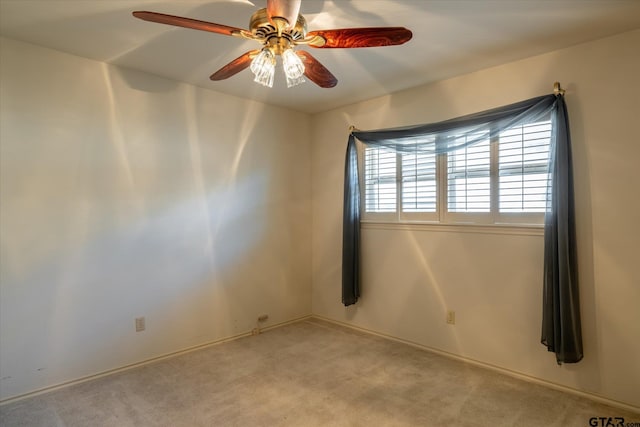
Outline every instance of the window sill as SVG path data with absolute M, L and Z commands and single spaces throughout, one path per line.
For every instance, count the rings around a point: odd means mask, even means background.
M 400 223 L 396 222 L 387 222 L 367 220 L 361 220 L 361 229 L 368 229 L 397 230 L 417 231 L 467 233 L 533 236 L 544 236 L 544 227 L 542 224 L 538 225 L 508 224 L 479 224 L 449 223 L 405 222 Z

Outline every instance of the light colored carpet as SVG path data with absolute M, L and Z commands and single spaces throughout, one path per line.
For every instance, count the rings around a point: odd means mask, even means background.
M 312 319 L 274 329 L 257 336 L 244 338 L 9 404 L 0 407 L 0 425 L 5 426 L 116 426 L 402 426 L 589 426 L 589 417 L 625 417 L 625 421 L 640 421 L 640 415 L 532 384 L 405 345 L 317 320 Z

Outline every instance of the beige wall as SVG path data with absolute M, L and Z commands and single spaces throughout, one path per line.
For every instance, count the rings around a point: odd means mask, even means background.
M 640 115 L 640 30 L 431 84 L 316 115 L 312 118 L 313 270 L 313 313 L 553 383 L 588 392 L 640 408 L 640 260 L 638 253 L 640 200 L 636 195 L 640 182 L 638 126 Z M 396 229 L 370 225 L 363 229 L 363 282 L 361 302 L 346 309 L 340 304 L 341 230 L 344 157 L 348 128 L 352 124 L 363 130 L 439 121 L 549 93 L 556 79 L 567 89 L 567 102 L 570 116 L 575 168 L 579 265 L 585 356 L 580 364 L 557 366 L 554 357 L 540 343 L 543 235 L 524 232 L 510 234 L 464 229 Z M 456 326 L 445 324 L 446 309 L 456 310 Z
M 310 314 L 310 145 L 307 138 L 291 139 L 290 135 L 308 135 L 310 116 L 233 97 L 7 39 L 1 39 L 1 123 L 1 176 L 0 399 L 252 330 L 259 315 L 268 313 L 268 326 Z M 146 331 L 135 334 L 134 317 L 146 316 Z
M 640 407 L 637 389 L 640 373 L 640 265 L 637 248 L 639 199 L 633 195 L 640 180 L 640 148 L 635 127 L 640 111 L 639 30 L 323 113 L 310 116 L 240 99 L 6 39 L 0 39 L 0 194 L 0 399 L 251 330 L 258 315 L 268 313 L 273 324 L 313 313 L 541 379 Z M 539 343 L 542 253 L 542 234 L 518 230 L 509 234 L 469 229 L 397 229 L 371 225 L 363 231 L 364 284 L 362 300 L 348 309 L 340 304 L 340 269 L 343 161 L 349 124 L 368 129 L 438 121 L 548 93 L 556 79 L 566 88 L 574 142 L 585 359 L 580 364 L 559 366 Z M 136 316 L 146 316 L 147 331 L 135 334 L 133 325 Z M 445 310 L 457 310 L 456 326 L 445 324 Z M 311 135 L 294 141 L 287 137 L 292 126 L 298 135 Z

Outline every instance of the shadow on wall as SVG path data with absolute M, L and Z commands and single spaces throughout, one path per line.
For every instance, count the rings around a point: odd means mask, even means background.
M 155 312 L 163 307 L 170 311 L 181 305 L 181 300 L 187 298 L 194 300 L 209 298 L 215 291 L 212 287 L 224 288 L 235 284 L 229 282 L 235 271 L 242 269 L 248 255 L 259 246 L 266 226 L 254 212 L 263 200 L 265 178 L 257 174 L 236 184 L 233 190 L 213 192 L 203 200 L 199 197 L 181 201 L 160 212 L 122 228 L 90 238 L 85 244 L 73 251 L 53 253 L 40 268 L 30 269 L 27 275 L 3 283 L 3 299 L 14 304 L 3 304 L 3 320 L 20 327 L 3 329 L 3 373 L 18 377 L 30 374 L 20 371 L 37 369 L 40 376 L 47 366 L 55 366 L 70 348 L 79 348 L 85 363 L 100 361 L 107 354 L 114 355 L 115 346 L 121 346 L 131 329 L 128 321 L 141 313 Z M 3 389 L 12 390 L 9 378 L 3 378 Z M 135 353 L 134 349 L 120 349 L 116 353 Z M 211 325 L 201 325 L 201 329 L 210 333 Z M 104 369 L 114 366 L 107 360 Z M 3 269 L 11 270 L 11 266 L 3 264 Z
M 154 76 L 147 73 L 131 69 L 124 68 L 120 66 L 113 67 L 109 67 L 108 70 L 113 71 L 117 74 L 119 78 L 126 82 L 130 88 L 151 93 L 168 93 L 176 89 L 181 83 L 176 80 L 171 80 L 166 78 Z M 104 68 L 107 68 L 106 63 Z
M 68 88 L 67 100 L 54 107 L 34 95 L 29 115 L 17 113 L 2 142 L 8 157 L 3 159 L 2 250 L 2 339 L 0 399 L 181 349 L 246 327 L 235 323 L 239 314 L 221 310 L 226 294 L 236 299 L 235 309 L 252 300 L 237 297 L 250 293 L 254 272 L 247 268 L 247 261 L 264 252 L 271 212 L 268 199 L 279 176 L 272 163 L 271 144 L 255 144 L 254 126 L 265 126 L 260 105 L 235 102 L 225 106 L 201 106 L 216 97 L 185 86 L 175 89 L 166 80 L 147 76 L 149 89 L 163 94 L 130 91 L 113 72 L 144 81 L 140 73 L 103 65 L 100 85 L 93 67 L 88 67 L 76 86 L 69 86 L 62 77 L 51 86 Z M 168 329 L 148 335 L 148 341 L 133 345 L 132 318 L 154 311 Z M 95 87 L 95 94 L 82 90 L 89 85 Z M 219 117 L 208 113 L 226 109 Z

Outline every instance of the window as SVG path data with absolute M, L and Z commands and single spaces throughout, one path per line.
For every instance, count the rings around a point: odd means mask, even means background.
M 409 213 L 422 212 L 437 212 L 437 173 L 436 156 L 433 154 L 424 154 L 420 153 L 410 154 L 401 154 L 401 178 L 402 186 L 401 190 L 402 198 L 401 203 L 403 212 Z
M 447 204 L 448 212 L 490 212 L 491 206 L 491 146 L 489 140 L 484 140 L 473 145 L 452 152 L 447 155 Z
M 396 172 L 396 155 L 394 152 L 380 148 L 365 148 L 365 186 L 366 190 L 365 201 L 365 211 L 381 213 L 396 211 Z
M 544 213 L 546 201 L 547 170 L 550 144 L 551 125 L 549 121 L 512 128 L 500 134 L 499 141 L 499 208 L 501 212 L 512 212 L 516 213 L 531 212 Z
M 464 148 L 465 138 L 478 138 L 473 135 L 455 137 L 455 144 L 464 145 L 461 149 L 444 154 L 430 154 L 422 152 L 395 152 L 389 149 L 366 146 L 363 154 L 364 176 L 363 194 L 364 202 L 363 220 L 406 221 L 422 221 L 446 223 L 498 224 L 503 223 L 528 224 L 542 224 L 546 200 L 547 170 L 551 131 L 550 120 L 513 127 L 500 133 L 492 133 L 489 137 Z

